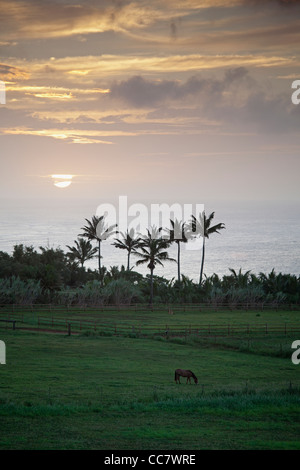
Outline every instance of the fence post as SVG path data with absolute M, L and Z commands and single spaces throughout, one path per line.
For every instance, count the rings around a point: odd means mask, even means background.
M 68 323 L 68 336 L 71 336 L 71 323 Z
M 268 332 L 268 324 L 266 322 L 266 335 Z

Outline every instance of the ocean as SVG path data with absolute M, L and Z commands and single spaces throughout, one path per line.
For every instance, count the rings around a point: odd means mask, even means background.
M 272 271 L 300 275 L 300 208 L 298 204 L 278 203 L 223 203 L 216 202 L 205 208 L 207 214 L 215 210 L 214 224 L 223 222 L 227 228 L 218 234 L 213 234 L 206 242 L 204 273 L 209 276 L 215 273 L 221 276 L 229 274 L 229 268 L 245 271 L 249 270 L 256 275 L 261 272 L 268 273 Z M 98 206 L 91 201 L 60 204 L 56 202 L 24 201 L 2 201 L 0 209 L 1 220 L 0 251 L 12 253 L 14 244 L 32 245 L 37 249 L 41 246 L 58 247 L 67 251 L 66 245 L 72 245 L 82 231 L 86 218 L 90 219 Z M 196 281 L 199 280 L 202 241 L 181 244 L 181 273 Z M 108 239 L 102 243 L 102 264 L 107 267 L 127 265 L 127 252 L 116 248 L 111 244 L 113 240 Z M 166 262 L 164 267 L 157 267 L 154 274 L 171 279 L 177 277 L 177 263 Z M 177 259 L 177 248 L 175 244 L 169 250 L 169 255 Z M 97 258 L 86 263 L 86 267 L 97 268 Z M 143 274 L 149 271 L 143 266 L 134 269 Z M 132 254 L 131 265 L 137 260 Z

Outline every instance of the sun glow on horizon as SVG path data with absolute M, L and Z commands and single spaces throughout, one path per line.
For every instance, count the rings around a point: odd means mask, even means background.
M 59 188 L 65 188 L 71 185 L 72 181 L 73 175 L 63 174 L 53 174 L 51 176 L 54 181 L 54 185 Z

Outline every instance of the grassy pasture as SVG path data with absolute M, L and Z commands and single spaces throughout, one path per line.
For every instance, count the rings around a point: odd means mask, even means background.
M 144 335 L 132 332 L 117 336 L 104 336 L 100 331 L 88 330 L 72 335 L 0 328 L 0 339 L 6 343 L 6 365 L 0 365 L 0 414 L 1 426 L 0 449 L 230 449 L 299 449 L 300 367 L 291 362 L 291 345 L 300 335 L 289 331 L 248 332 L 209 336 L 193 334 L 193 326 L 208 323 L 238 325 L 242 322 L 299 325 L 298 312 L 184 312 L 169 316 L 167 312 L 141 312 L 142 319 L 138 312 L 114 311 L 105 320 L 120 324 L 158 326 L 191 325 L 191 332 L 186 336 Z M 177 367 L 193 369 L 199 380 L 199 386 L 174 383 L 174 371 Z M 35 320 L 31 312 L 26 312 L 24 324 L 34 325 Z M 97 320 L 104 320 L 99 312 Z

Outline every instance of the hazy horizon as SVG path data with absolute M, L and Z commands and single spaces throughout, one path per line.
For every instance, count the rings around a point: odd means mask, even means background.
M 215 223 L 224 222 L 226 229 L 210 238 L 207 242 L 206 250 L 205 275 L 217 274 L 221 277 L 225 274 L 229 274 L 229 267 L 244 272 L 250 270 L 252 274 L 269 273 L 273 269 L 277 272 L 299 275 L 300 246 L 298 242 L 300 229 L 300 206 L 270 203 L 266 204 L 222 204 L 216 202 L 205 206 L 207 213 L 215 209 Z M 67 245 L 72 245 L 82 231 L 86 218 L 91 218 L 96 208 L 96 204 L 70 201 L 63 203 L 50 201 L 46 204 L 35 202 L 28 205 L 21 203 L 0 207 L 0 215 L 2 227 L 0 238 L 0 251 L 13 252 L 13 246 L 22 243 L 26 246 L 33 246 L 39 253 L 39 247 L 59 248 L 68 252 Z M 201 257 L 201 239 L 196 244 L 181 247 L 181 261 L 182 273 L 196 281 L 198 280 Z M 107 267 L 126 265 L 126 253 L 112 246 L 113 237 L 102 243 L 103 265 Z M 163 267 L 157 267 L 155 274 L 171 279 L 176 275 L 176 263 L 165 263 Z M 134 265 L 136 260 L 132 255 L 131 266 L 143 274 L 148 274 L 147 266 L 138 268 Z M 97 269 L 98 260 L 86 262 L 86 268 Z M 176 258 L 176 246 L 171 246 L 169 250 L 170 256 Z

